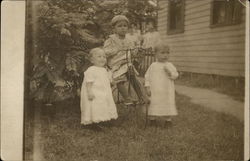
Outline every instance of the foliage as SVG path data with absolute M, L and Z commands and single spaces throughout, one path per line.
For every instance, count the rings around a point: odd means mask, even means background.
M 157 1 L 155 0 L 152 1 L 148 0 L 128 0 L 128 7 L 127 5 L 128 11 L 127 16 L 131 21 L 136 23 L 137 22 L 141 22 L 149 20 L 155 20 L 157 15 L 157 9 L 158 11 L 157 5 Z
M 146 0 L 143 0 L 136 2 L 136 6 L 130 5 L 136 1 L 128 0 L 73 0 L 69 1 L 57 0 L 45 0 L 43 1 L 34 1 L 30 2 L 28 7 L 29 13 L 27 21 L 28 29 L 28 52 L 31 59 L 31 68 L 28 73 L 30 81 L 30 93 L 32 98 L 50 103 L 54 101 L 63 100 L 72 97 L 76 97 L 80 87 L 83 77 L 83 73 L 90 64 L 86 58 L 90 48 L 101 46 L 106 38 L 112 31 L 109 23 L 112 17 L 117 14 L 125 14 L 136 22 L 148 9 Z

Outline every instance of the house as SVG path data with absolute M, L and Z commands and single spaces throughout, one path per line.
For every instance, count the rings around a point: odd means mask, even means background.
M 245 63 L 245 9 L 243 1 L 237 0 L 159 0 L 158 5 L 160 9 L 158 12 L 158 29 L 165 43 L 169 44 L 171 51 L 171 60 L 179 71 L 195 73 L 209 74 L 238 77 L 244 77 Z

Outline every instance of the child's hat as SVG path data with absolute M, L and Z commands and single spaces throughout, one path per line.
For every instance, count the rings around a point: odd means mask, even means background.
M 116 17 L 115 15 L 111 21 L 111 25 L 113 26 L 119 21 L 127 21 L 125 22 L 129 23 L 129 21 L 127 17 L 123 15 L 116 15 Z

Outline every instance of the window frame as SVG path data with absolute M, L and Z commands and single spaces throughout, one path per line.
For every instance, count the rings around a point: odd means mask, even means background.
M 181 16 L 182 20 L 181 21 L 182 25 L 181 23 L 181 28 L 175 29 L 171 29 L 170 26 L 170 22 L 171 12 L 170 14 L 171 7 L 170 2 L 171 4 L 171 0 L 169 0 L 168 3 L 167 19 L 167 34 L 170 35 L 184 33 L 184 29 L 185 13 L 185 4 L 186 0 L 181 0 L 182 4 L 181 13 L 182 11 Z
M 241 7 L 238 12 L 241 12 L 237 14 L 239 14 L 239 18 L 235 21 L 229 20 L 231 21 L 226 21 L 223 23 L 221 23 L 213 24 L 214 18 L 214 5 L 215 1 L 218 1 L 216 0 L 211 0 L 210 6 L 211 4 L 210 11 L 210 28 L 222 27 L 227 26 L 231 26 L 239 24 L 242 22 L 242 16 L 241 18 L 242 12 L 242 6 L 239 7 Z M 228 13 L 226 8 L 225 15 L 226 13 L 225 17 L 227 18 L 228 17 Z M 225 2 L 228 0 L 224 0 Z M 235 2 L 238 3 L 240 2 Z

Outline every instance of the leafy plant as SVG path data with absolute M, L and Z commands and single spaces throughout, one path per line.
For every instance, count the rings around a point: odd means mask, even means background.
M 30 82 L 30 95 L 33 99 L 43 101 L 49 104 L 55 101 L 58 101 L 78 96 L 81 83 L 83 79 L 83 73 L 90 64 L 90 63 L 86 58 L 90 49 L 94 47 L 101 46 L 109 34 L 112 33 L 111 27 L 109 22 L 114 15 L 119 14 L 124 14 L 132 19 L 139 22 L 139 18 L 143 15 L 145 17 L 150 10 L 150 6 L 147 0 L 136 1 L 134 0 L 73 0 L 69 1 L 57 0 L 46 0 L 42 1 L 29 1 L 28 9 L 29 13 L 27 17 L 27 24 L 28 28 L 27 41 L 28 46 L 27 51 L 29 55 L 30 63 L 30 69 L 27 75 L 28 75 Z M 136 6 L 130 5 L 135 2 Z

